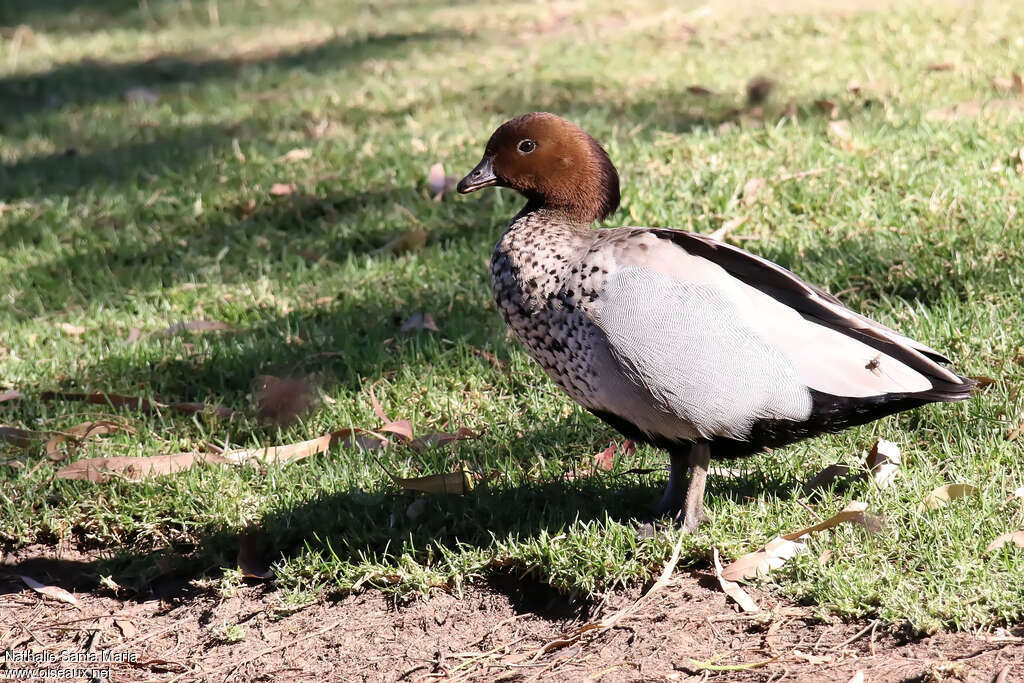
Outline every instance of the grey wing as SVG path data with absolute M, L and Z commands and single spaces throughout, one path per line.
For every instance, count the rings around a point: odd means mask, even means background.
M 689 252 L 714 262 L 738 279 L 792 308 L 804 316 L 841 331 L 849 336 L 883 343 L 885 352 L 918 371 L 953 384 L 964 384 L 964 379 L 941 365 L 950 361 L 944 355 L 927 346 L 847 308 L 837 299 L 819 288 L 807 283 L 785 268 L 743 250 L 698 234 L 674 230 L 656 229 L 651 232 L 680 246 Z
M 732 299 L 712 284 L 678 278 L 641 265 L 630 265 L 617 270 L 605 285 L 595 323 L 607 337 L 610 354 L 629 383 L 651 397 L 650 405 L 634 404 L 634 410 L 671 413 L 690 425 L 704 438 L 719 436 L 744 439 L 755 422 L 764 419 L 804 420 L 811 414 L 812 397 L 792 361 L 748 324 Z M 649 421 L 647 415 L 620 415 L 638 425 Z

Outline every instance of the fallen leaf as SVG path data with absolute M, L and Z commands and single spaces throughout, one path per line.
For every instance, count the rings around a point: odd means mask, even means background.
M 224 406 L 207 404 L 199 402 L 184 402 L 164 403 L 148 398 L 119 394 L 97 393 L 57 392 L 50 391 L 40 394 L 41 400 L 60 400 L 83 401 L 95 404 L 134 409 L 144 412 L 156 412 L 160 410 L 168 410 L 182 414 L 191 414 L 203 412 L 211 412 L 223 417 L 231 417 L 235 412 Z
M 949 62 L 941 62 L 939 63 L 935 63 L 929 64 L 926 68 L 927 71 L 933 72 L 946 71 L 950 71 L 954 69 L 954 65 Z
M 427 241 L 431 234 L 430 230 L 420 229 L 405 231 L 375 251 L 375 253 L 391 253 L 395 255 L 400 255 L 407 252 L 421 249 L 425 246 Z
M 1002 534 L 997 537 L 985 548 L 985 552 L 991 552 L 1000 548 L 1008 543 L 1012 543 L 1020 548 L 1024 548 L 1024 530 L 1017 530 L 1019 531 L 1010 532 Z
M 750 206 L 755 203 L 759 194 L 765 186 L 766 182 L 764 178 L 760 177 L 755 177 L 748 180 L 744 185 L 742 191 L 742 198 L 745 205 Z
M 19 574 L 19 578 L 34 591 L 46 597 L 71 605 L 78 606 L 78 600 L 69 592 L 59 587 L 43 584 L 28 576 Z
M 734 218 L 727 221 L 718 229 L 708 235 L 711 239 L 723 241 L 726 236 L 735 229 L 741 226 L 749 219 L 748 214 L 740 217 Z
M 716 577 L 722 590 L 740 606 L 743 611 L 748 613 L 761 611 L 756 603 L 742 588 L 738 583 L 727 579 L 723 576 L 723 571 L 719 556 L 718 548 L 713 548 L 713 559 Z
M 183 332 L 198 333 L 213 331 L 228 331 L 233 330 L 231 326 L 225 322 L 214 320 L 197 320 L 195 321 L 183 322 L 175 324 L 163 330 L 158 331 L 152 334 L 163 336 L 172 336 Z
M 938 487 L 935 489 L 924 498 L 918 508 L 919 512 L 924 510 L 941 508 L 947 505 L 951 501 L 964 497 L 978 495 L 980 492 L 978 488 L 972 485 L 966 484 L 950 484 Z
M 23 398 L 23 394 L 18 390 L 14 389 L 12 390 L 8 390 L 0 393 L 0 403 Z
M 263 463 L 283 464 L 298 461 L 327 451 L 335 445 L 341 445 L 346 448 L 359 446 L 367 450 L 374 450 L 388 444 L 387 438 L 358 428 L 353 429 L 345 428 L 313 439 L 286 445 L 245 449 L 226 450 L 220 457 L 233 464 L 241 464 L 253 460 Z
M 970 376 L 969 378 L 977 383 L 977 389 L 983 389 L 989 386 L 997 384 L 998 380 L 997 379 L 985 376 Z
M 848 465 L 837 463 L 828 466 L 820 472 L 809 479 L 803 485 L 803 489 L 807 491 L 828 488 L 834 481 L 840 477 L 848 475 L 851 469 Z
M 901 459 L 900 449 L 895 443 L 879 438 L 867 457 L 867 466 L 877 487 L 884 491 L 900 473 Z
M 60 446 L 65 442 L 80 443 L 89 438 L 119 432 L 125 432 L 134 433 L 134 429 L 127 425 L 109 420 L 100 420 L 81 423 L 55 433 L 48 441 L 45 448 L 48 458 L 55 463 L 64 459 L 67 455 Z
M 1006 436 L 1006 441 L 1013 441 L 1020 437 L 1024 432 L 1024 421 L 1019 426 L 1009 431 Z
M 806 549 L 803 539 L 813 533 L 829 529 L 845 522 L 852 522 L 862 524 L 870 529 L 877 525 L 878 521 L 866 514 L 867 504 L 859 501 L 851 501 L 844 509 L 832 517 L 812 526 L 778 536 L 759 550 L 742 556 L 725 568 L 722 573 L 723 578 L 730 580 L 748 579 L 780 567 L 796 554 Z
M 853 151 L 855 147 L 852 134 L 850 128 L 849 122 L 845 120 L 834 120 L 829 122 L 827 129 L 827 136 L 834 146 L 838 147 L 846 151 Z
M 261 419 L 268 420 L 281 425 L 289 425 L 295 422 L 298 417 L 311 409 L 315 401 L 314 389 L 307 381 L 296 378 L 281 378 L 270 375 L 260 375 L 254 382 L 256 386 L 255 396 L 257 405 L 257 414 Z
M 85 480 L 97 483 L 106 483 L 116 474 L 131 480 L 140 480 L 148 477 L 169 474 L 189 469 L 198 463 L 205 462 L 214 464 L 226 462 L 224 458 L 215 454 L 187 452 L 183 453 L 145 457 L 103 457 L 80 459 L 59 469 L 56 474 L 57 478 L 72 480 Z
M 605 471 L 611 471 L 614 466 L 614 458 L 617 448 L 617 444 L 613 442 L 603 451 L 594 456 L 593 463 L 595 468 Z
M 467 428 L 463 427 L 453 433 L 441 432 L 429 433 L 420 437 L 414 438 L 410 445 L 416 450 L 419 451 L 430 448 L 439 447 L 456 441 L 474 438 L 478 438 L 479 434 Z
M 121 632 L 124 638 L 129 639 L 135 636 L 137 629 L 131 621 L 124 619 L 114 618 L 114 623 Z
M 413 314 L 401 324 L 400 332 L 404 333 L 414 330 L 428 330 L 436 332 L 440 332 L 432 314 L 428 313 L 424 314 L 418 312 Z
M 131 343 L 137 342 L 141 338 L 142 330 L 137 327 L 131 327 L 128 334 L 126 338 L 126 342 Z
M 474 482 L 470 474 L 462 469 L 456 472 L 411 478 L 400 478 L 389 475 L 395 484 L 403 489 L 435 494 L 446 494 L 463 495 L 470 491 L 474 488 Z
M 507 364 L 492 353 L 478 348 L 473 347 L 474 354 L 486 360 L 499 370 L 503 371 L 507 371 Z
M 814 102 L 816 108 L 831 119 L 837 119 L 839 114 L 838 107 L 832 100 L 820 99 Z
M 753 578 L 767 573 L 782 566 L 790 559 L 798 553 L 806 549 L 806 544 L 781 537 L 776 537 L 759 550 L 742 556 L 738 558 L 724 569 L 721 574 L 723 578 L 731 581 Z
M 236 563 L 243 577 L 261 580 L 273 579 L 275 576 L 266 557 L 267 553 L 267 543 L 265 534 L 257 529 L 248 529 L 240 536 Z
M 1012 78 L 994 77 L 990 79 L 990 83 L 994 89 L 1000 92 L 1008 93 L 1016 90 L 1017 86 Z
M 700 85 L 691 85 L 687 87 L 687 92 L 694 95 L 701 96 L 710 96 L 716 93 L 712 90 Z
M 277 159 L 278 162 L 293 163 L 310 159 L 312 156 L 312 151 L 307 148 L 296 148 L 288 151 Z M 274 194 L 273 189 L 272 189 L 270 194 Z
M 60 322 L 55 324 L 56 327 L 66 334 L 76 336 L 83 334 L 86 330 L 85 327 L 64 322 Z
M 269 196 L 279 197 L 288 196 L 294 193 L 297 189 L 296 183 L 292 182 L 288 183 L 274 183 L 269 190 Z

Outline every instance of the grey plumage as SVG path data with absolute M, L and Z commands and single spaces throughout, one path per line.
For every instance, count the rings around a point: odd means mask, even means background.
M 957 401 L 969 397 L 973 383 L 943 366 L 948 360 L 935 350 L 846 308 L 839 300 L 774 263 L 702 235 L 666 229 L 626 228 L 590 230 L 590 222 L 614 209 L 618 199 L 617 175 L 600 146 L 572 124 L 547 114 L 533 114 L 509 122 L 495 133 L 479 166 L 459 184 L 462 193 L 500 183 L 519 189 L 530 201 L 496 243 L 491 264 L 494 295 L 502 316 L 548 375 L 576 401 L 629 436 L 669 449 L 673 472 L 660 508 L 663 512 L 685 507 L 685 527 L 692 530 L 703 516 L 701 501 L 709 457 L 742 455 L 828 431 L 834 431 L 933 401 Z M 693 473 L 684 503 L 679 478 L 688 465 Z M 537 149 L 547 155 L 531 166 L 528 155 Z

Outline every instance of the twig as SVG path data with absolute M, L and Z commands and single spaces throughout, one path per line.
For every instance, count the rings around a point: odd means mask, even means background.
M 857 640 L 877 626 L 878 620 L 876 619 L 851 637 L 839 644 L 829 649 L 832 650 L 838 650 L 852 643 Z

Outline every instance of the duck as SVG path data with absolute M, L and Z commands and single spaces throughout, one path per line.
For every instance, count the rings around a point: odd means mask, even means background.
M 493 296 L 502 317 L 532 357 L 570 398 L 628 438 L 668 452 L 669 480 L 654 513 L 690 533 L 706 520 L 704 496 L 710 460 L 746 456 L 826 433 L 836 432 L 931 403 L 963 401 L 971 396 L 976 382 L 950 369 L 951 361 L 943 354 L 845 306 L 839 299 L 776 263 L 706 235 L 672 228 L 644 227 L 594 228 L 617 210 L 620 202 L 619 174 L 602 145 L 579 126 L 550 112 L 533 112 L 506 121 L 488 138 L 481 161 L 456 185 L 462 195 L 495 186 L 513 189 L 527 201 L 498 239 L 490 261 Z

